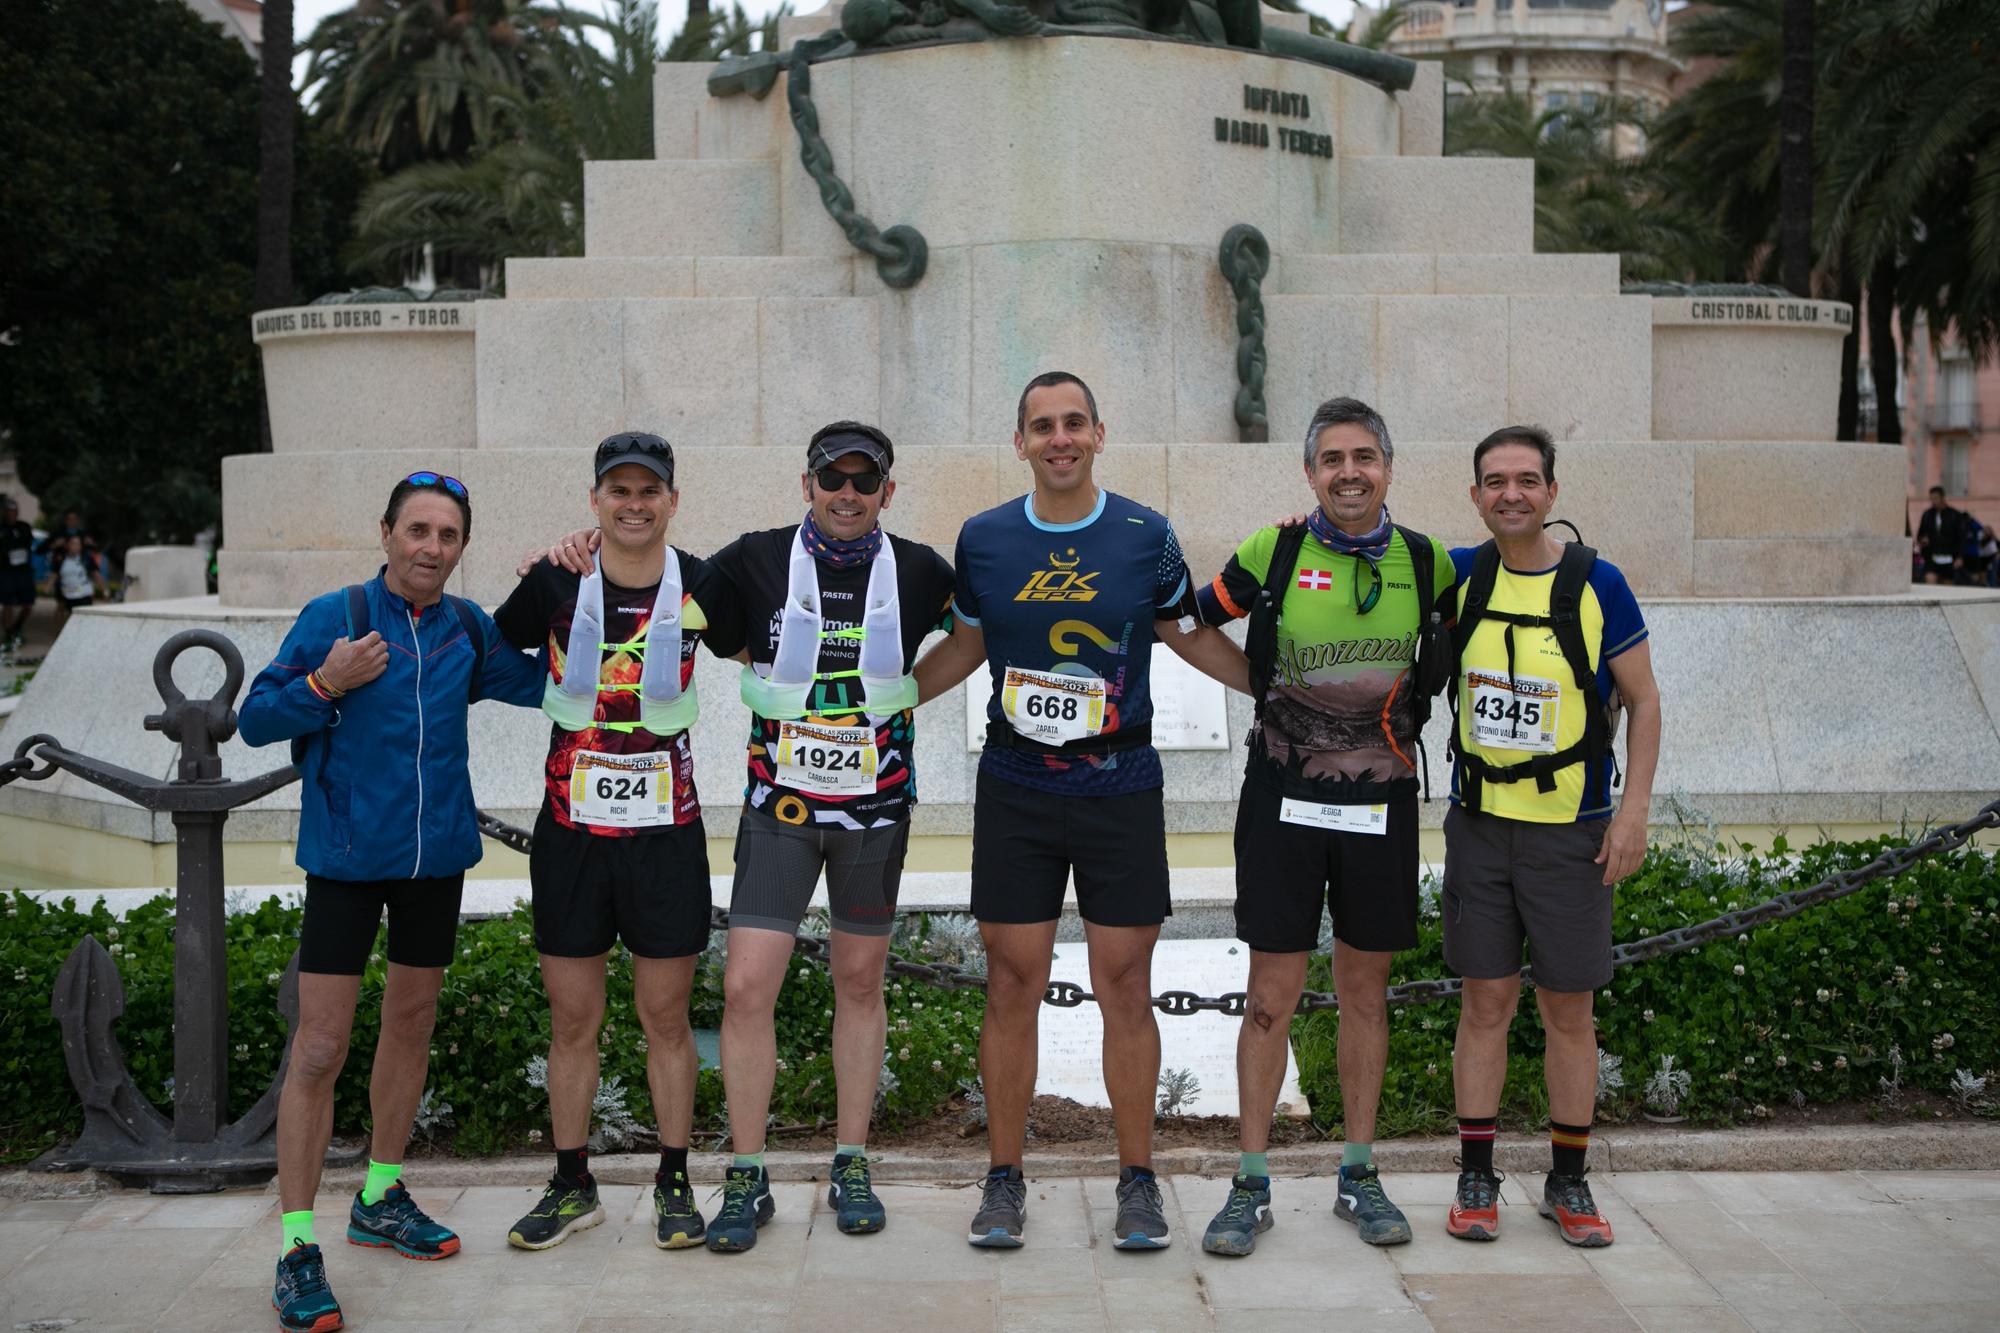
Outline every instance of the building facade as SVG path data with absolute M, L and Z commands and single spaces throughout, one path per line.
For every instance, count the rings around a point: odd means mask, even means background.
M 1474 94 L 1512 94 L 1527 98 L 1538 113 L 1569 108 L 1592 110 L 1612 100 L 1624 100 L 1650 115 L 1659 113 L 1671 99 L 1675 77 L 1684 66 L 1668 53 L 1666 0 L 1428 0 L 1411 6 L 1406 23 L 1389 39 L 1389 49 L 1412 58 L 1450 58 Z M 1616 143 L 1621 152 L 1635 153 L 1644 147 L 1643 135 L 1634 127 L 1620 127 Z
M 1912 526 L 1927 502 L 1929 486 L 1943 485 L 1949 504 L 1973 515 L 1983 525 L 2000 529 L 2000 358 L 1977 362 L 1950 335 L 1935 349 L 1926 323 L 1920 314 L 1904 354 L 1901 412 L 1908 465 L 1908 491 Z

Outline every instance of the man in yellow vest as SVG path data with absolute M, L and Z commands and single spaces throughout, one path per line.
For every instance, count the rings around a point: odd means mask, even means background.
M 1622 573 L 1580 543 L 1561 544 L 1544 527 L 1557 496 L 1554 443 L 1538 426 L 1513 426 L 1492 433 L 1475 448 L 1471 498 L 1493 539 L 1452 553 L 1460 581 L 1455 632 L 1459 656 L 1452 804 L 1445 821 L 1446 860 L 1442 899 L 1445 963 L 1465 979 L 1454 1066 L 1463 1166 L 1446 1225 L 1451 1235 L 1470 1240 L 1496 1240 L 1499 1222 L 1492 1145 L 1507 1063 L 1507 1035 L 1518 1001 L 1523 943 L 1528 946 L 1546 1043 L 1545 1070 L 1552 1128 L 1552 1162 L 1539 1210 L 1571 1245 L 1610 1245 L 1612 1231 L 1593 1203 L 1584 1170 L 1598 1073 L 1592 994 L 1610 982 L 1613 887 L 1640 865 L 1647 846 L 1647 814 L 1659 751 L 1661 715 L 1644 620 Z M 1619 706 L 1630 717 L 1623 801 L 1614 806 L 1612 735 Z

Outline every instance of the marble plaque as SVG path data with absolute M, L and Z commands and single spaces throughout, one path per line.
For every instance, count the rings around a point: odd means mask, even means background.
M 1225 686 L 1194 669 L 1166 647 L 1156 642 L 1152 647 L 1150 686 L 1153 704 L 1153 745 L 1160 750 L 1226 750 L 1231 747 Z M 981 668 L 966 682 L 966 730 L 968 751 L 983 749 L 991 690 L 980 691 L 977 685 L 991 680 L 990 672 Z
M 1192 1069 L 1201 1086 L 1184 1113 L 1199 1115 L 1237 1115 L 1236 1043 L 1242 1019 L 1214 1011 L 1184 1016 L 1158 1015 L 1162 1070 Z M 1102 1078 L 1102 1019 L 1096 1006 L 1088 1001 L 1074 1010 L 1044 1005 L 1040 1013 L 1037 1092 L 1069 1098 L 1084 1105 L 1109 1106 Z M 1153 963 L 1153 991 L 1186 990 L 1211 997 L 1246 988 L 1249 964 L 1247 947 L 1235 940 L 1162 940 L 1156 946 Z M 1057 943 L 1051 978 L 1090 988 L 1086 943 Z M 1296 1055 L 1288 1054 L 1286 1077 L 1279 1096 L 1280 1113 L 1304 1117 L 1310 1110 L 1299 1086 Z

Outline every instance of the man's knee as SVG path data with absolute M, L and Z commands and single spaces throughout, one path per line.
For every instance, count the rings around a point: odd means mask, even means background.
M 554 1045 L 567 1047 L 595 1045 L 604 1017 L 603 1003 L 551 1003 L 551 1040 Z
M 1593 992 L 1558 993 L 1538 991 L 1538 1004 L 1545 1029 L 1553 1033 L 1573 1039 L 1594 1038 Z
M 1511 1024 L 1518 1003 L 1518 990 L 1512 986 L 1501 988 L 1477 987 L 1468 983 L 1463 992 L 1461 1002 L 1461 1025 L 1482 1032 L 1505 1029 Z
M 832 978 L 837 1000 L 840 1004 L 866 1007 L 881 1003 L 883 993 L 884 975 L 881 964 L 872 959 L 862 964 L 836 962 L 832 970 Z
M 330 1082 L 337 1078 L 343 1068 L 349 1045 L 347 1037 L 342 1034 L 308 1027 L 300 1030 L 293 1039 L 289 1075 L 306 1083 Z

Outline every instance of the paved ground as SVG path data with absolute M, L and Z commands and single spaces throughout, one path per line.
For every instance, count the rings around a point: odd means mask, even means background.
M 1369 1250 L 1332 1217 L 1329 1179 L 1281 1180 L 1276 1225 L 1250 1259 L 1220 1260 L 1199 1252 L 1198 1231 L 1222 1200 L 1223 1182 L 1188 1175 L 1171 1180 L 1167 1198 L 1176 1241 L 1168 1251 L 1128 1255 L 1109 1248 L 1112 1181 L 1050 1178 L 1031 1182 L 1029 1248 L 1008 1254 L 973 1250 L 963 1242 L 971 1190 L 909 1183 L 881 1187 L 892 1220 L 886 1235 L 851 1239 L 834 1231 L 818 1185 L 778 1183 L 778 1216 L 749 1256 L 655 1250 L 641 1186 L 606 1187 L 611 1222 L 543 1255 L 510 1251 L 503 1235 L 536 1191 L 500 1185 L 416 1190 L 419 1200 L 464 1235 L 462 1254 L 432 1265 L 341 1244 L 345 1203 L 322 1207 L 317 1228 L 332 1244 L 330 1276 L 353 1329 L 377 1333 L 478 1329 L 598 1333 L 680 1326 L 723 1327 L 739 1316 L 760 1327 L 897 1329 L 1224 1330 L 1323 1327 L 1335 1313 L 1382 1333 L 1464 1329 L 1492 1333 L 1565 1325 L 1592 1330 L 1991 1330 L 2000 1293 L 2000 1172 L 1625 1173 L 1594 1176 L 1600 1204 L 1618 1231 L 1610 1250 L 1572 1251 L 1533 1210 L 1537 1176 L 1503 1186 L 1503 1238 L 1491 1245 L 1454 1242 L 1440 1228 L 1451 1175 L 1394 1175 L 1392 1191 L 1419 1224 L 1416 1242 L 1392 1251 Z M 268 1330 L 276 1199 L 260 1191 L 180 1199 L 127 1192 L 85 1200 L 0 1202 L 0 1330 Z

